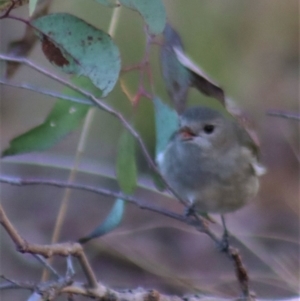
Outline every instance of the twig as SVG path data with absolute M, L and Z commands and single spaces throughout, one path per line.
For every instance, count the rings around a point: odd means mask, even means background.
M 2 279 L 7 281 L 5 282 L 1 282 L 0 285 L 0 290 L 11 289 L 21 289 L 34 290 L 36 284 L 32 282 L 22 282 L 14 280 L 12 280 L 3 275 L 1 275 L 0 278 L 2 278 Z
M 233 261 L 235 268 L 236 275 L 242 291 L 244 297 L 247 301 L 251 297 L 251 293 L 249 289 L 249 279 L 247 271 L 244 265 L 243 264 L 239 251 L 235 248 L 229 246 L 227 251 L 226 253 Z
M 65 257 L 71 255 L 77 257 L 79 261 L 87 279 L 89 287 L 93 289 L 98 289 L 99 287 L 96 277 L 84 253 L 82 246 L 78 243 L 63 243 L 48 245 L 31 244 L 24 240 L 18 233 L 7 217 L 1 205 L 0 207 L 0 223 L 4 228 L 8 234 L 15 244 L 18 251 L 22 253 L 37 254 L 41 255 L 46 258 L 56 255 L 64 256 Z
M 20 5 L 22 5 L 22 1 L 18 0 L 13 0 L 9 1 L 12 3 L 7 7 L 7 9 L 1 17 L 0 15 L 0 19 L 4 19 L 8 17 L 9 17 L 10 12 L 16 7 L 17 7 L 17 4 L 19 3 L 18 7 Z
M 5 280 L 11 284 L 18 286 L 19 285 L 17 281 L 10 279 L 7 277 L 3 275 L 0 275 L 0 279 L 1 278 Z
M 49 271 L 57 278 L 61 278 L 61 277 L 55 269 L 40 255 L 36 254 L 33 254 L 34 257 Z
M 67 258 L 67 262 L 66 277 L 71 278 L 75 275 L 75 271 L 73 266 L 72 257 L 69 255 Z
M 266 114 L 270 116 L 277 117 L 279 117 L 287 119 L 300 121 L 300 115 L 292 112 L 288 112 L 276 110 L 268 110 Z
M 41 89 L 37 87 L 24 83 L 16 84 L 18 83 L 13 83 L 0 79 L 0 84 L 3 85 L 18 88 L 27 90 L 31 91 L 45 95 L 55 98 L 63 99 L 66 100 L 81 104 L 90 105 L 94 105 L 94 103 L 89 100 L 85 99 L 82 99 L 65 95 L 55 92 L 48 90 Z
M 169 211 L 157 206 L 150 204 L 143 203 L 131 196 L 126 195 L 120 192 L 115 192 L 108 189 L 96 187 L 89 185 L 73 183 L 54 180 L 34 179 L 23 179 L 14 177 L 0 176 L 0 182 L 18 186 L 37 185 L 44 185 L 53 186 L 61 188 L 69 188 L 87 191 L 105 196 L 111 197 L 115 199 L 119 198 L 136 205 L 140 208 L 144 209 L 164 215 L 182 222 L 186 222 L 186 217 Z

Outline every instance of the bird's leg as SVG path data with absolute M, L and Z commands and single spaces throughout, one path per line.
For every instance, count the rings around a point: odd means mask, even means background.
M 225 220 L 225 216 L 222 214 L 221 213 L 221 217 L 223 228 L 223 232 L 222 239 L 220 243 L 220 247 L 221 251 L 226 252 L 228 250 L 229 246 L 229 233 L 226 226 Z

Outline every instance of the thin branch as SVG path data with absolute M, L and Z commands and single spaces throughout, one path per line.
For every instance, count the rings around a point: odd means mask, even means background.
M 67 262 L 66 277 L 71 278 L 75 275 L 75 272 L 72 260 L 72 257 L 70 256 L 67 257 Z
M 10 279 L 7 277 L 3 275 L 0 275 L 0 279 L 1 277 L 2 279 L 7 281 L 9 283 L 16 286 L 19 286 L 19 283 L 16 281 L 12 279 Z
M 0 290 L 15 289 L 21 289 L 30 290 L 30 291 L 34 290 L 35 284 L 31 282 L 18 282 L 15 284 L 14 284 L 9 281 L 5 281 L 7 282 L 1 282 L 0 285 Z
M 300 121 L 300 114 L 295 114 L 297 113 L 283 111 L 275 110 L 268 110 L 266 114 L 270 116 L 277 117 L 279 117 L 287 119 Z
M 71 255 L 77 257 L 88 281 L 89 287 L 94 289 L 98 288 L 98 283 L 93 271 L 89 264 L 82 247 L 80 243 L 63 243 L 48 245 L 31 244 L 22 238 L 9 220 L 4 211 L 1 205 L 0 208 L 0 223 L 4 228 L 8 234 L 15 244 L 18 251 L 22 253 L 37 254 L 41 255 L 46 258 L 56 255 L 64 256 L 65 257 Z
M 10 0 L 11 4 L 9 5 L 8 5 L 7 9 L 1 17 L 0 15 L 0 19 L 4 19 L 9 17 L 11 11 L 15 8 L 21 5 L 22 5 L 22 1 L 18 0 Z
M 40 255 L 36 254 L 33 254 L 34 257 L 49 271 L 57 278 L 61 278 L 61 277 L 55 269 Z
M 74 183 L 59 181 L 55 180 L 33 179 L 25 179 L 14 177 L 0 176 L 0 182 L 3 183 L 19 186 L 36 185 L 45 185 L 57 187 L 62 188 L 69 188 L 81 190 L 98 194 L 116 199 L 119 198 L 136 205 L 140 208 L 155 212 L 179 221 L 184 222 L 187 220 L 185 216 L 174 213 L 157 206 L 150 204 L 140 202 L 139 200 L 131 196 L 126 195 L 120 192 L 115 192 L 108 189 L 96 187 L 89 185 Z
M 55 98 L 63 99 L 66 100 L 81 104 L 90 105 L 94 105 L 94 103 L 89 100 L 85 99 L 82 99 L 65 95 L 55 92 L 48 90 L 41 89 L 37 87 L 24 83 L 16 84 L 18 83 L 13 83 L 0 79 L 0 84 L 3 85 L 18 88 L 27 90 L 31 91 L 45 95 Z
M 1 282 L 0 285 L 0 290 L 11 289 L 21 289 L 34 290 L 36 284 L 32 282 L 22 282 L 10 279 L 7 277 L 3 275 L 0 275 L 0 278 L 4 280 L 5 280 L 5 282 Z

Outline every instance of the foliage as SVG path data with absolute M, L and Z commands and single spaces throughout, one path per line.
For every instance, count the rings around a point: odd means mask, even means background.
M 96 9 L 123 10 L 142 17 L 145 29 L 145 53 L 137 64 L 129 67 L 125 65 L 123 46 L 111 32 L 99 28 L 87 17 L 79 17 L 70 13 L 54 13 L 41 16 L 34 15 L 39 11 L 38 1 L 32 0 L 29 4 L 29 15 L 33 19 L 22 21 L 34 31 L 46 58 L 55 68 L 61 84 L 63 76 L 68 76 L 76 89 L 67 86 L 62 90 L 62 94 L 90 100 L 92 105 L 84 105 L 62 99 L 58 99 L 43 122 L 31 129 L 11 139 L 9 147 L 2 152 L 3 158 L 26 153 L 45 151 L 54 147 L 81 125 L 83 120 L 88 120 L 91 110 L 104 111 L 96 117 L 104 118 L 116 117 L 124 127 L 119 135 L 111 138 L 119 141 L 115 150 L 115 173 L 112 177 L 116 180 L 124 198 L 116 196 L 114 204 L 110 210 L 90 234 L 82 238 L 79 242 L 84 243 L 90 240 L 111 232 L 119 226 L 124 217 L 126 200 L 134 194 L 139 186 L 140 170 L 137 165 L 141 162 L 140 153 L 144 155 L 153 175 L 155 183 L 160 190 L 166 187 L 156 167 L 154 160 L 166 146 L 173 132 L 177 129 L 178 117 L 186 108 L 189 93 L 193 87 L 209 98 L 208 104 L 226 111 L 241 121 L 242 126 L 247 128 L 248 124 L 244 122 L 245 116 L 228 102 L 224 90 L 186 55 L 180 35 L 171 25 L 166 23 L 166 10 L 162 0 L 129 0 L 94 0 Z M 140 122 L 147 127 L 153 118 L 155 124 L 151 131 L 155 133 L 155 155 L 148 151 L 143 139 L 143 134 L 138 131 L 136 117 L 145 106 L 147 109 L 146 118 Z M 171 105 L 166 104 L 166 99 L 158 93 L 157 84 L 152 76 L 153 64 L 160 64 L 165 87 L 169 96 Z M 119 98 L 112 102 L 110 98 L 117 90 L 122 90 L 129 100 L 130 122 L 125 118 L 126 114 L 118 109 L 123 106 Z M 100 147 L 105 148 L 105 136 L 109 132 L 111 124 L 96 130 Z M 132 87 L 126 84 L 126 75 L 133 71 L 138 78 L 138 85 L 136 92 L 132 93 Z M 155 46 L 159 44 L 160 58 L 153 63 L 150 53 Z M 0 1 L 0 10 L 4 15 L 12 1 Z M 21 5 L 29 1 L 17 1 L 16 5 Z M 126 40 L 126 36 L 121 38 Z

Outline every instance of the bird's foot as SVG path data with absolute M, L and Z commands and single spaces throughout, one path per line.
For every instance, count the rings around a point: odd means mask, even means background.
M 194 205 L 189 205 L 191 206 L 186 207 L 184 211 L 184 214 L 186 218 L 193 216 L 196 214 L 195 207 Z
M 230 246 L 229 243 L 229 235 L 227 231 L 224 231 L 222 238 L 219 243 L 218 246 L 218 247 L 220 251 L 225 253 L 228 252 L 229 246 Z

